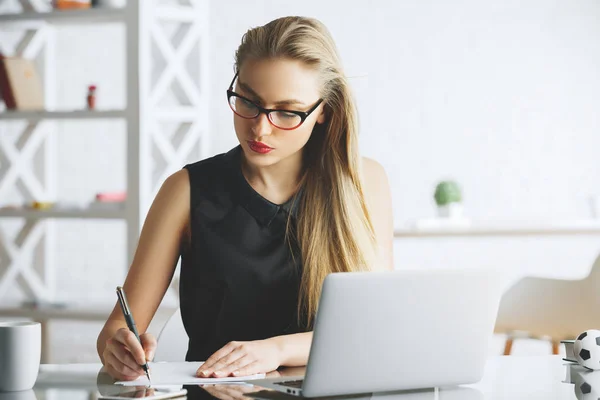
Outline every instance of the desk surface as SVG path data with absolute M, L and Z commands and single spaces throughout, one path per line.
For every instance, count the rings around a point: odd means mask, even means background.
M 402 392 L 368 395 L 360 398 L 378 400 L 459 400 L 540 399 L 583 400 L 600 398 L 600 371 L 589 372 L 577 366 L 570 366 L 557 356 L 528 357 L 509 356 L 490 358 L 486 365 L 483 379 L 479 383 L 457 387 L 411 392 Z M 95 398 L 98 392 L 106 394 L 119 388 L 110 383 L 110 377 L 103 373 L 99 374 L 100 364 L 75 364 L 53 365 L 47 364 L 41 366 L 37 382 L 33 390 L 26 393 L 14 394 L 0 393 L 0 400 L 86 400 Z M 218 398 L 224 400 L 249 400 L 243 395 L 263 390 L 260 395 L 251 395 L 251 397 L 278 400 L 288 400 L 292 398 L 288 395 L 265 391 L 261 388 L 250 384 L 244 385 L 221 385 L 203 388 L 186 386 L 189 400 Z M 298 375 L 298 368 L 290 374 Z

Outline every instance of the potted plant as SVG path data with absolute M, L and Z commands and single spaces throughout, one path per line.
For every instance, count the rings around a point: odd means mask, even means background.
M 438 183 L 435 189 L 434 198 L 438 208 L 438 216 L 446 218 L 460 218 L 462 215 L 462 196 L 460 188 L 456 182 L 450 180 L 448 181 L 442 181 Z

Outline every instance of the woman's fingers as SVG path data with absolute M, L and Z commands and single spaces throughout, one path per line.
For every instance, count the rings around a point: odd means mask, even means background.
M 120 363 L 139 374 L 143 373 L 142 369 L 135 359 L 133 357 L 129 349 L 128 349 L 120 342 L 112 339 L 108 339 L 106 348 L 109 354 Z M 112 365 L 118 369 L 117 365 Z
M 113 339 L 123 344 L 130 352 L 138 364 L 141 365 L 146 363 L 146 355 L 143 348 L 141 343 L 138 340 L 133 332 L 125 328 L 121 328 L 114 335 Z
M 234 361 L 227 364 L 223 366 L 219 369 L 215 369 L 213 375 L 218 378 L 227 377 L 235 371 L 242 369 L 256 361 L 247 355 L 243 355 L 243 356 Z
M 112 377 L 117 380 L 122 381 L 130 381 L 134 380 L 138 378 L 137 376 L 131 376 L 123 375 L 117 372 L 112 366 L 108 365 L 107 364 L 106 369 L 107 373 Z
M 137 371 L 133 369 L 118 359 L 114 352 L 109 351 L 105 353 L 104 357 L 106 366 L 109 370 L 109 373 L 113 378 L 125 380 L 132 380 L 137 378 L 142 374 Z
M 140 338 L 145 355 L 146 361 L 153 361 L 157 346 L 157 341 L 153 334 L 145 333 L 141 335 L 140 334 Z
M 238 347 L 238 342 L 230 342 L 209 357 L 204 364 L 201 365 L 197 371 L 197 376 L 204 377 L 210 376 L 214 370 L 212 366 L 222 358 L 226 356 L 233 351 Z
M 115 378 L 123 380 L 132 380 L 137 378 L 144 373 L 141 365 L 146 364 L 147 361 L 153 359 L 156 349 L 157 343 L 155 338 L 152 334 L 146 333 L 141 335 L 139 341 L 133 332 L 126 328 L 121 328 L 111 338 L 107 340 L 104 354 L 104 358 L 109 374 Z
M 216 362 L 212 367 L 205 370 L 205 376 L 210 376 L 211 374 L 217 377 L 223 377 L 229 375 L 225 371 L 230 371 L 230 366 L 234 364 L 241 366 L 240 360 L 247 358 L 248 354 L 240 346 L 236 349 Z
M 237 377 L 238 376 L 245 376 L 252 375 L 264 372 L 264 368 L 262 367 L 260 362 L 256 361 L 253 362 L 248 364 L 239 369 L 232 371 L 232 375 Z

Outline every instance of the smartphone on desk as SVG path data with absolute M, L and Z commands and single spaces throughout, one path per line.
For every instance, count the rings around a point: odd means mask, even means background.
M 135 387 L 123 387 L 123 390 L 115 393 L 107 394 L 99 394 L 99 399 L 113 400 L 134 399 L 138 398 L 148 400 L 156 400 L 176 398 L 184 396 L 187 394 L 187 390 L 182 388 L 175 389 L 163 388 L 157 388 L 137 386 Z

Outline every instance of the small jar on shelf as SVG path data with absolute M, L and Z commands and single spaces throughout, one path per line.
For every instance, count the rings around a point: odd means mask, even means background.
M 96 85 L 89 85 L 88 87 L 87 100 L 87 107 L 90 111 L 95 109 L 96 101 Z

